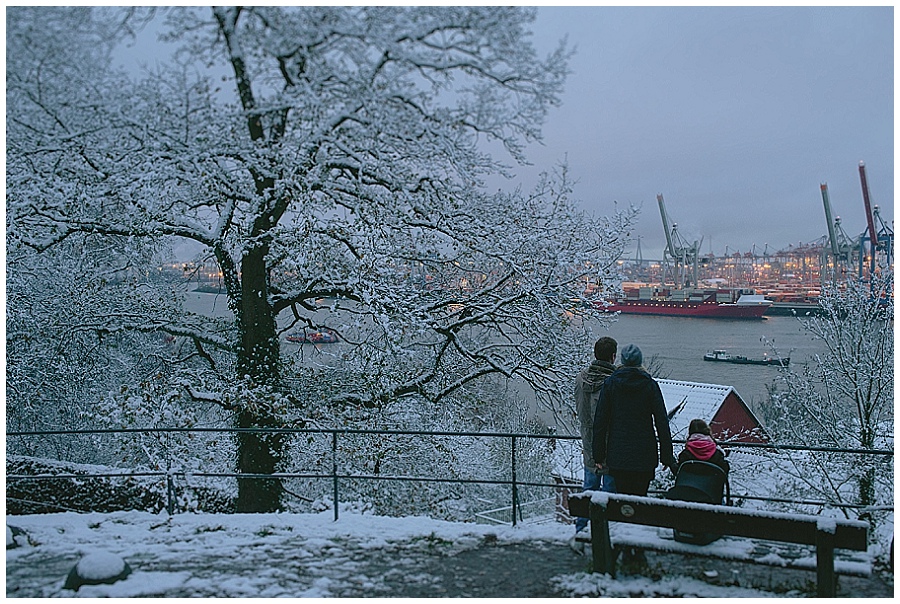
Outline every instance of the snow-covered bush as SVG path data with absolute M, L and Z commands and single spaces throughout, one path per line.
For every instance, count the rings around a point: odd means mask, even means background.
M 107 512 L 123 510 L 158 512 L 168 508 L 168 491 L 165 477 L 93 477 L 99 474 L 130 473 L 126 468 L 56 462 L 20 456 L 7 456 L 6 475 L 42 476 L 38 479 L 8 479 L 6 483 L 7 514 L 55 513 L 60 511 Z M 234 511 L 234 493 L 203 485 L 189 485 L 177 479 L 174 484 L 175 511 L 203 511 L 213 513 L 227 513 Z M 84 478 L 51 478 L 56 475 L 80 475 Z
M 819 302 L 824 312 L 821 316 L 800 318 L 801 327 L 814 339 L 822 343 L 824 349 L 799 371 L 794 366 L 782 372 L 771 393 L 768 426 L 776 443 L 847 449 L 893 449 L 894 381 L 892 275 L 886 272 L 867 282 L 850 280 L 824 287 Z M 893 457 L 819 452 L 792 453 L 784 451 L 777 456 L 786 481 L 791 483 L 792 491 L 809 498 L 868 506 L 886 505 L 893 500 Z
M 511 442 L 509 438 L 414 434 L 371 434 L 339 433 L 337 440 L 337 470 L 340 475 L 391 478 L 424 478 L 428 480 L 376 480 L 372 478 L 341 478 L 339 487 L 341 500 L 370 505 L 377 513 L 386 515 L 405 514 L 411 510 L 437 518 L 470 521 L 478 511 L 511 504 L 511 486 L 474 483 L 452 483 L 448 480 L 511 480 Z M 527 418 L 524 405 L 499 405 L 500 398 L 493 389 L 494 398 L 478 403 L 474 399 L 458 403 L 460 407 L 479 407 L 478 421 L 444 412 L 440 406 L 427 403 L 388 405 L 382 413 L 368 413 L 365 420 L 349 421 L 342 427 L 352 430 L 518 433 L 533 433 L 540 427 Z M 285 472 L 325 475 L 331 474 L 334 457 L 332 435 L 325 434 L 299 434 L 293 437 L 285 459 Z M 517 481 L 547 483 L 550 479 L 550 454 L 546 440 L 518 438 L 516 446 Z M 321 503 L 333 499 L 332 479 L 302 479 L 286 480 L 290 509 L 307 510 L 311 502 Z M 553 496 L 548 490 L 519 486 L 519 503 Z M 477 390 L 481 396 L 493 391 L 482 387 Z

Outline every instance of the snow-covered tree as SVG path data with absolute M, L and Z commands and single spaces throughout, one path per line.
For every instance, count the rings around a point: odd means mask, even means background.
M 148 305 L 132 313 L 112 313 L 101 304 L 83 314 L 98 332 L 157 331 L 193 348 L 167 376 L 187 400 L 217 406 L 232 414 L 235 427 L 270 427 L 330 424 L 379 426 L 428 421 L 424 411 L 441 405 L 453 407 L 470 384 L 493 376 L 529 384 L 544 407 L 557 411 L 569 400 L 571 380 L 589 344 L 581 320 L 599 315 L 584 293 L 589 282 L 614 288 L 613 267 L 627 240 L 631 209 L 601 220 L 578 211 L 564 169 L 545 177 L 532 191 L 485 193 L 485 178 L 509 170 L 486 149 L 504 152 L 514 162 L 525 163 L 525 144 L 540 140 L 540 126 L 549 108 L 558 104 L 569 52 L 563 45 L 541 60 L 527 32 L 535 10 L 516 7 L 244 7 L 240 8 L 173 8 L 166 12 L 163 38 L 178 47 L 171 60 L 136 79 L 112 68 L 110 57 L 119 36 L 130 31 L 135 15 L 84 9 L 10 9 L 8 43 L 18 58 L 8 64 L 8 246 L 48 252 L 77 236 L 155 243 L 175 238 L 191 241 L 219 266 L 234 321 L 229 325 Z M 237 442 L 237 467 L 242 473 L 269 474 L 285 461 L 286 437 L 242 432 Z M 284 356 L 279 336 L 298 327 L 335 329 L 345 344 L 338 355 L 293 360 Z M 239 480 L 238 510 L 267 511 L 280 507 L 280 481 Z
M 770 427 L 778 443 L 847 449 L 893 449 L 893 415 L 894 392 L 892 275 L 886 271 L 869 282 L 849 280 L 825 286 L 819 301 L 824 314 L 798 319 L 806 332 L 823 347 L 799 373 L 793 366 L 782 374 L 771 393 Z M 777 457 L 789 463 L 781 464 L 794 483 L 828 501 L 869 506 L 893 500 L 892 457 L 812 453 L 792 454 L 781 452 Z
M 172 312 L 174 300 L 162 296 L 151 270 L 161 249 L 151 241 L 137 241 L 125 236 L 96 237 L 89 233 L 69 233 L 43 251 L 24 245 L 15 226 L 16 199 L 28 200 L 32 178 L 40 173 L 67 173 L 66 159 L 57 152 L 55 165 L 42 164 L 53 141 L 40 133 L 67 125 L 89 128 L 98 91 L 116 76 L 106 71 L 116 41 L 124 31 L 122 18 L 110 19 L 114 13 L 95 14 L 88 8 L 70 9 L 25 7 L 10 11 L 7 27 L 8 170 L 11 186 L 8 197 L 7 248 L 7 428 L 12 431 L 87 427 L 96 423 L 94 403 L 112 391 L 137 386 L 143 377 L 160 372 L 167 347 L 159 334 L 148 328 L 126 331 L 117 330 L 114 322 L 97 320 L 102 311 L 108 317 L 141 316 L 151 310 L 163 316 Z M 45 441 L 28 443 L 31 453 L 51 452 L 60 460 L 85 461 L 83 442 Z M 52 186 L 67 187 L 65 179 L 55 178 Z

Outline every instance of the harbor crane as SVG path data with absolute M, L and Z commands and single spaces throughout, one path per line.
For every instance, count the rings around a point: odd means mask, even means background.
M 851 262 L 853 251 L 858 247 L 858 243 L 853 241 L 846 233 L 841 226 L 841 217 L 832 218 L 832 210 L 829 199 L 827 183 L 821 183 L 820 188 L 824 206 L 828 229 L 828 245 L 822 250 L 822 267 L 827 265 L 826 257 L 829 250 L 833 259 L 835 271 L 844 270 Z M 823 270 L 822 277 L 824 281 L 825 275 Z
M 868 243 L 870 252 L 868 257 L 869 265 L 869 275 L 874 275 L 876 270 L 876 262 L 881 265 L 880 268 L 887 268 L 893 264 L 893 231 L 883 221 L 880 216 L 879 208 L 876 204 L 873 209 L 871 205 L 865 168 L 865 162 L 859 161 L 859 172 L 867 223 L 867 230 L 860 236 L 859 247 L 860 251 L 859 258 L 859 277 L 863 278 L 864 262 L 866 258 L 865 251 L 866 243 Z
M 858 278 L 863 279 L 867 270 L 870 276 L 876 273 L 876 267 L 883 269 L 891 266 L 893 262 L 893 230 L 887 226 L 881 218 L 879 208 L 871 204 L 865 168 L 865 163 L 861 161 L 858 165 L 866 220 L 866 229 L 859 236 L 852 238 L 848 236 L 841 226 L 841 217 L 832 217 L 832 211 L 828 195 L 827 183 L 820 185 L 828 228 L 828 244 L 822 252 L 822 266 L 827 265 L 826 256 L 830 254 L 833 259 L 835 272 L 846 273 L 848 267 L 852 265 L 853 254 L 857 254 L 858 264 Z M 823 282 L 825 276 L 823 271 Z
M 667 212 L 662 194 L 658 194 L 657 199 L 666 236 L 667 245 L 663 252 L 663 261 L 665 265 L 667 254 L 674 259 L 674 281 L 677 287 L 685 287 L 689 285 L 696 287 L 698 283 L 698 260 L 700 249 L 700 242 L 696 241 L 689 245 L 677 232 L 677 224 L 673 223 L 670 231 Z M 692 268 L 692 275 L 688 281 L 687 268 L 689 263 Z

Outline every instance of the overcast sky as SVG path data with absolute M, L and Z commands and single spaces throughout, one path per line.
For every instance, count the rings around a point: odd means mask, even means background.
M 529 148 L 534 168 L 522 172 L 522 184 L 531 185 L 534 171 L 547 170 L 566 156 L 572 175 L 579 180 L 575 195 L 588 210 L 602 215 L 612 211 L 614 201 L 643 207 L 637 230 L 644 258 L 660 258 L 666 241 L 655 195 L 664 195 L 669 217 L 688 240 L 704 238 L 701 252 L 721 254 L 763 249 L 767 242 L 770 250 L 813 241 L 828 232 L 819 185 L 827 182 L 832 209 L 852 237 L 864 231 L 866 223 L 858 169 L 859 161 L 865 161 L 871 199 L 889 225 L 893 219 L 893 8 L 777 7 L 728 8 L 632 7 L 541 7 L 535 26 L 535 43 L 545 55 L 563 35 L 577 48 L 561 107 L 552 111 L 545 127 L 545 146 Z
M 544 128 L 544 145 L 532 145 L 527 152 L 534 166 L 519 170 L 520 178 L 503 186 L 530 188 L 540 171 L 548 171 L 565 158 L 577 183 L 575 195 L 589 212 L 608 215 L 617 203 L 642 207 L 637 230 L 644 259 L 660 258 L 666 241 L 656 197 L 663 194 L 669 217 L 687 241 L 702 240 L 701 252 L 718 254 L 781 249 L 814 241 L 828 232 L 819 184 L 827 182 L 834 215 L 842 218 L 845 231 L 854 238 L 867 228 L 857 165 L 865 160 L 870 196 L 890 226 L 894 218 L 893 91 L 894 54 L 893 7 L 623 7 L 539 7 L 534 42 L 541 54 L 549 53 L 565 35 L 576 50 L 561 107 L 552 109 Z

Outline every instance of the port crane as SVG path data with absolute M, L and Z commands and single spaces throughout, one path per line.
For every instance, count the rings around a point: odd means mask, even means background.
M 853 252 L 858 248 L 858 242 L 854 242 L 846 233 L 842 227 L 840 217 L 833 218 L 828 192 L 827 183 L 821 183 L 820 188 L 823 201 L 828 229 L 828 244 L 823 250 L 822 268 L 828 264 L 825 257 L 830 249 L 836 273 L 846 271 L 846 267 L 850 265 Z M 825 276 L 824 270 L 822 276 L 823 280 Z
M 830 253 L 833 259 L 835 272 L 845 273 L 852 262 L 853 255 L 857 253 L 858 263 L 858 278 L 863 279 L 866 267 L 870 276 L 876 272 L 876 265 L 883 269 L 893 265 L 893 230 L 887 226 L 881 218 L 878 206 L 872 207 L 870 199 L 865 168 L 865 163 L 861 161 L 858 165 L 866 218 L 866 230 L 856 238 L 849 237 L 842 227 L 840 216 L 832 218 L 832 211 L 828 195 L 827 183 L 820 186 L 828 227 L 828 245 L 823 249 L 822 266 L 826 266 L 826 256 Z M 869 250 L 868 256 L 866 252 L 867 246 Z M 824 281 L 824 271 L 822 276 Z
M 695 241 L 690 245 L 677 233 L 677 224 L 673 223 L 670 231 L 667 212 L 662 194 L 658 194 L 657 199 L 665 233 L 667 245 L 663 252 L 663 264 L 667 264 L 666 259 L 668 254 L 674 261 L 674 271 L 673 280 L 677 287 L 685 287 L 689 285 L 696 287 L 698 283 L 698 261 L 701 242 Z M 688 280 L 687 269 L 689 263 L 692 268 L 691 281 Z M 663 280 L 665 280 L 665 268 L 664 270 Z
M 866 244 L 869 244 L 869 275 L 874 275 L 876 270 L 876 263 L 882 265 L 878 268 L 885 269 L 893 264 L 893 230 L 888 227 L 881 218 L 878 205 L 871 206 L 864 161 L 859 161 L 859 172 L 867 223 L 867 230 L 860 235 L 859 246 L 860 251 L 859 258 L 859 277 L 863 277 Z

